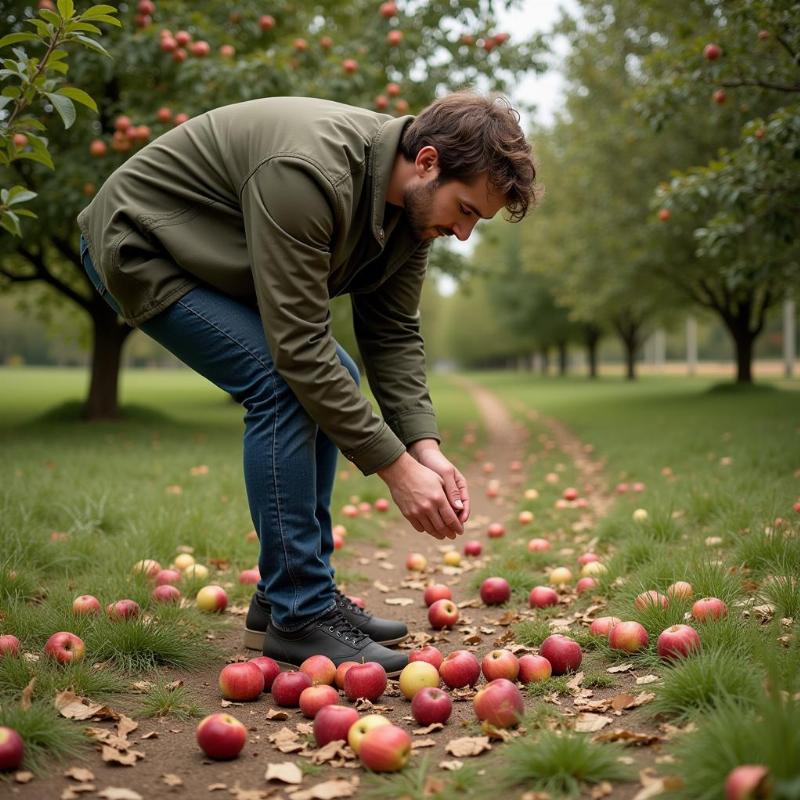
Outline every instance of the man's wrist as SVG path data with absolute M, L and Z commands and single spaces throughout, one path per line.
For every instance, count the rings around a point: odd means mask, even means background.
M 418 460 L 422 452 L 429 449 L 440 450 L 438 440 L 431 438 L 425 438 L 414 441 L 407 446 L 407 450 L 414 458 Z

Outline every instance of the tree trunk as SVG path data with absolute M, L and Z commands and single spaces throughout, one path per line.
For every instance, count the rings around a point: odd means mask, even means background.
M 585 335 L 584 340 L 587 351 L 587 359 L 589 371 L 589 377 L 593 379 L 597 377 L 598 372 L 597 367 L 597 351 L 600 338 L 600 331 L 596 326 L 588 325 L 585 328 Z
M 567 342 L 563 340 L 557 342 L 558 354 L 558 373 L 560 377 L 566 376 L 568 367 L 567 362 Z
M 756 336 L 745 323 L 739 325 L 729 326 L 729 331 L 733 339 L 735 348 L 737 372 L 736 382 L 739 384 L 753 384 L 752 367 L 753 347 Z
M 635 363 L 637 347 L 637 343 L 634 338 L 633 340 L 624 340 L 625 347 L 626 371 L 626 378 L 629 380 L 635 380 L 636 376 Z
M 122 350 L 125 341 L 134 329 L 118 322 L 117 315 L 98 297 L 98 305 L 92 310 L 93 334 L 90 387 L 83 413 L 84 418 L 89 421 L 119 418 L 118 391 Z
M 541 373 L 544 375 L 548 375 L 549 371 L 549 348 L 541 348 Z
M 627 380 L 636 380 L 636 356 L 641 344 L 642 325 L 641 321 L 628 314 L 624 314 L 614 320 L 614 326 L 623 344 L 625 352 L 626 374 Z

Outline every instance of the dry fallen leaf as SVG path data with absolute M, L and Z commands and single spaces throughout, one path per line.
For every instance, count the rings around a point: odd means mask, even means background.
M 268 792 L 260 789 L 245 789 L 241 788 L 237 780 L 235 786 L 228 790 L 235 800 L 265 800 L 268 796 Z
M 656 675 L 651 674 L 642 676 L 636 678 L 636 685 L 645 685 L 659 681 L 660 677 Z
M 227 789 L 227 784 L 223 783 L 214 783 L 207 786 L 207 791 L 211 792 L 223 790 Z
M 413 605 L 415 601 L 411 598 L 401 597 L 393 597 L 391 598 L 385 598 L 384 602 L 389 605 L 404 606 Z
M 122 738 L 126 738 L 127 735 L 138 728 L 138 722 L 122 714 L 121 713 L 117 726 L 117 734 Z
M 637 733 L 632 731 L 621 729 L 617 729 L 600 734 L 595 737 L 595 741 L 608 742 L 621 742 L 626 745 L 632 745 L 647 746 L 664 742 L 664 738 L 654 734 Z
M 93 792 L 97 789 L 94 783 L 83 783 L 69 786 L 63 790 L 59 800 L 81 800 L 81 795 L 85 793 Z
M 23 690 L 20 700 L 20 708 L 23 710 L 28 710 L 31 706 L 31 699 L 36 679 L 34 676 L 28 683 Z
M 604 781 L 592 787 L 591 795 L 592 800 L 599 800 L 612 794 L 613 790 L 612 784 L 607 781 Z
M 151 731 L 139 737 L 143 740 L 147 740 L 155 738 L 158 738 L 159 735 L 157 731 Z
M 338 779 L 330 780 L 292 794 L 292 800 L 335 800 L 338 798 L 350 797 L 354 795 L 358 787 L 359 781 L 358 776 L 354 776 L 351 780 Z
M 103 743 L 101 754 L 102 760 L 106 763 L 116 763 L 125 766 L 133 766 L 138 759 L 142 759 L 146 756 L 142 751 L 119 749 Z
M 25 784 L 31 781 L 34 777 L 33 773 L 29 771 L 26 770 L 22 771 L 17 771 L 14 775 L 14 780 L 16 783 Z
M 267 720 L 284 720 L 288 719 L 289 715 L 287 711 L 270 708 L 265 715 Z
M 87 782 L 92 781 L 96 778 L 90 769 L 75 766 L 70 768 L 64 772 L 64 776 L 80 782 Z
M 422 748 L 435 746 L 438 742 L 434 739 L 429 737 L 430 738 L 413 740 L 411 745 L 412 749 Z
M 415 729 L 411 732 L 415 735 L 426 735 L 444 728 L 444 724 L 437 722 L 432 723 L 425 727 Z
M 600 730 L 612 722 L 612 718 L 601 715 L 589 713 L 580 713 L 575 723 L 575 730 L 578 732 L 594 732 Z
M 168 786 L 174 787 L 183 785 L 183 780 L 180 776 L 171 773 L 162 774 L 162 781 Z
M 117 787 L 108 787 L 98 793 L 98 796 L 107 800 L 143 800 L 142 796 L 136 792 L 130 789 Z
M 475 756 L 492 749 L 487 736 L 481 736 L 477 737 L 462 737 L 449 741 L 446 746 L 446 752 L 458 758 L 470 756 Z
M 291 761 L 274 764 L 269 764 L 266 771 L 265 778 L 267 782 L 274 780 L 289 784 L 301 784 L 303 779 L 303 774 L 297 764 Z
M 61 715 L 68 719 L 85 720 L 94 717 L 101 719 L 109 719 L 118 720 L 120 715 L 112 709 L 99 703 L 94 703 L 86 698 L 80 697 L 70 690 L 66 690 L 57 694 L 54 699 L 54 705 Z
M 446 770 L 455 771 L 461 769 L 463 766 L 463 762 L 458 760 L 451 760 L 447 761 L 442 761 L 439 763 L 439 767 Z
M 630 671 L 633 667 L 633 663 L 627 663 L 615 666 L 607 668 L 607 672 L 612 674 Z

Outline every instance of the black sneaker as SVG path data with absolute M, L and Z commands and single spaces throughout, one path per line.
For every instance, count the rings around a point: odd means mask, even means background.
M 323 616 L 309 623 L 297 631 L 287 632 L 276 629 L 270 621 L 264 641 L 263 654 L 275 660 L 284 669 L 296 669 L 308 657 L 319 654 L 326 655 L 337 665 L 346 661 L 364 662 L 373 661 L 380 663 L 389 677 L 396 677 L 408 662 L 407 654 L 387 648 L 375 642 L 367 635 L 351 624 L 338 605 Z
M 404 623 L 372 616 L 358 607 L 336 588 L 334 594 L 337 606 L 342 610 L 346 618 L 357 628 L 378 643 L 387 646 L 398 644 L 408 637 L 408 629 Z M 256 591 L 252 597 L 246 618 L 244 640 L 245 648 L 259 651 L 263 650 L 265 633 L 271 620 L 270 606 Z

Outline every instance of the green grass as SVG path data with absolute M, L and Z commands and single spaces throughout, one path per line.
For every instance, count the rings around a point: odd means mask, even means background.
M 207 712 L 189 696 L 188 690 L 183 686 L 175 686 L 163 679 L 158 679 L 148 691 L 143 699 L 137 714 L 143 717 L 160 717 L 169 716 L 185 720 L 201 716 Z

